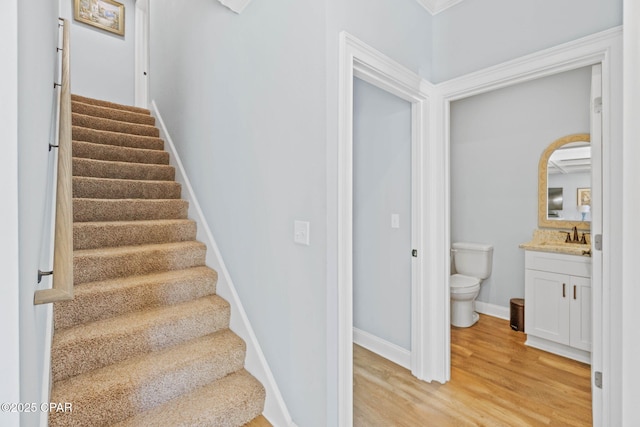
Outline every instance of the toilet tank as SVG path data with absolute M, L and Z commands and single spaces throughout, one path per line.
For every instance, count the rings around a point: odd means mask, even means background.
M 467 276 L 475 277 L 484 280 L 490 276 L 492 268 L 492 262 L 493 248 L 491 245 L 472 243 L 460 243 L 452 243 L 455 269 L 457 273 Z

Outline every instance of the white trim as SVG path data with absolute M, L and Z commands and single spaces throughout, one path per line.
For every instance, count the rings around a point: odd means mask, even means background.
M 0 267 L 3 273 L 3 282 L 0 286 L 0 322 L 3 326 L 3 336 L 0 351 L 0 376 L 2 383 L 0 390 L 0 402 L 20 402 L 20 333 L 19 310 L 20 305 L 19 292 L 19 250 L 18 173 L 18 18 L 17 1 L 10 1 L 3 4 L 3 23 L 0 29 L 0 56 L 4 59 L 0 65 L 0 78 L 3 83 L 0 87 L 0 139 L 3 143 L 3 154 L 0 160 L 0 196 L 4 205 L 0 213 L 0 233 L 2 240 L 0 247 Z M 9 427 L 20 426 L 20 414 L 3 412 L 0 415 L 0 424 Z
M 475 309 L 478 313 L 502 319 L 506 320 L 510 320 L 510 307 L 505 307 L 484 302 L 475 300 Z
M 591 364 L 591 352 L 586 351 L 565 345 L 532 335 L 527 335 L 525 345 L 558 355 L 575 360 L 579 361 L 586 364 Z
M 207 246 L 206 264 L 218 272 L 217 293 L 231 304 L 231 315 L 230 328 L 246 342 L 247 348 L 246 353 L 245 368 L 263 384 L 266 390 L 266 400 L 263 415 L 273 424 L 277 426 L 295 426 L 257 339 L 225 265 L 218 247 L 198 202 L 185 170 L 154 100 L 151 101 L 151 112 L 157 120 L 157 124 L 161 133 L 160 137 L 166 141 L 166 148 L 170 155 L 171 163 L 176 169 L 176 181 L 182 185 L 183 195 L 189 203 L 189 217 L 197 222 L 197 239 Z
M 385 340 L 367 332 L 354 327 L 353 330 L 353 342 L 358 345 L 365 348 L 370 351 L 407 369 L 411 370 L 411 351 Z
M 412 258 L 411 311 L 411 373 L 420 379 L 430 380 L 438 376 L 432 371 L 431 354 L 438 352 L 429 339 L 432 335 L 426 326 L 434 323 L 443 308 L 433 306 L 434 296 L 433 287 L 427 288 L 425 280 L 426 272 L 436 269 L 429 263 L 432 244 L 425 232 L 431 216 L 425 208 L 428 197 L 425 182 L 425 172 L 432 164 L 427 156 L 428 146 L 430 110 L 428 106 L 429 96 L 434 87 L 414 73 L 347 33 L 342 31 L 340 38 L 338 187 L 338 409 L 339 426 L 351 426 L 353 421 L 353 356 L 352 352 L 353 334 L 353 261 L 352 256 L 353 240 L 353 142 L 352 137 L 353 115 L 353 78 L 358 77 L 411 103 L 412 107 L 412 201 L 412 248 L 418 251 L 418 257 Z
M 149 0 L 136 0 L 135 5 L 135 43 L 134 66 L 134 81 L 135 87 L 134 100 L 135 106 L 148 109 L 149 93 L 149 6 L 150 8 Z
M 435 15 L 457 4 L 462 2 L 464 0 L 417 0 L 419 4 L 421 4 L 426 10 L 430 12 L 431 15 Z
M 611 404 L 611 384 L 606 383 L 611 380 L 611 360 L 619 361 L 622 356 L 621 351 L 616 345 L 610 345 L 610 336 L 616 333 L 612 328 L 611 315 L 620 309 L 619 302 L 611 300 L 612 255 L 611 242 L 620 242 L 622 237 L 616 234 L 617 230 L 612 223 L 611 197 L 614 191 L 620 191 L 611 185 L 614 166 L 610 148 L 616 146 L 611 136 L 616 132 L 612 127 L 612 111 L 617 111 L 618 107 L 613 103 L 620 94 L 612 87 L 612 76 L 621 76 L 621 26 L 577 40 L 439 84 L 436 88 L 442 98 L 437 108 L 443 112 L 444 118 L 437 141 L 443 141 L 444 151 L 437 160 L 448 166 L 450 147 L 450 119 L 449 108 L 452 101 L 527 81 L 578 68 L 602 63 L 603 75 L 603 147 L 608 147 L 603 153 L 602 169 L 603 189 L 603 232 L 605 247 L 603 252 L 602 279 L 593 278 L 592 285 L 594 295 L 602 295 L 601 301 L 602 325 L 594 325 L 594 331 L 601 331 L 602 339 L 593 340 L 596 344 L 600 342 L 602 346 L 594 346 L 592 370 L 604 372 L 605 385 L 601 393 L 597 391 L 593 394 L 594 426 L 608 425 L 612 415 L 610 410 Z M 446 184 L 440 189 L 434 187 L 433 191 L 443 193 L 443 202 L 447 207 L 450 202 L 450 187 L 448 179 L 445 179 Z M 439 304 L 449 306 L 449 292 Z M 449 245 L 442 245 L 438 250 L 443 253 L 448 253 Z M 449 225 L 444 218 L 441 225 L 449 234 Z M 447 332 L 445 348 L 450 348 L 450 338 Z M 448 170 L 443 178 L 450 176 Z
M 238 14 L 242 13 L 242 12 L 248 5 L 251 1 L 252 0 L 219 0 L 220 3 L 228 8 L 234 12 Z
M 640 389 L 640 367 L 638 363 L 638 354 L 640 354 L 640 339 L 638 339 L 638 326 L 640 322 L 640 311 L 637 307 L 637 303 L 640 298 L 640 289 L 638 285 L 638 261 L 640 257 L 640 247 L 637 240 L 640 235 L 640 223 L 637 218 L 640 207 L 640 200 L 638 196 L 640 189 L 640 169 L 637 165 L 640 161 L 640 146 L 637 139 L 640 133 L 640 6 L 637 0 L 625 0 L 623 4 L 624 16 L 624 63 L 623 154 L 623 204 L 622 208 L 623 222 L 621 227 L 624 232 L 622 239 L 623 244 L 622 255 L 622 296 L 623 294 L 621 333 L 622 348 L 621 411 L 619 425 L 629 426 L 640 425 L 640 406 L 637 399 Z

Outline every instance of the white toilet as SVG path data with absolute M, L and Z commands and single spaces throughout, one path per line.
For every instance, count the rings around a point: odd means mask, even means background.
M 475 311 L 474 302 L 479 292 L 481 281 L 491 276 L 493 247 L 489 245 L 470 243 L 452 243 L 452 253 L 456 274 L 451 275 L 450 280 L 451 324 L 457 327 L 470 327 L 478 321 L 479 316 Z

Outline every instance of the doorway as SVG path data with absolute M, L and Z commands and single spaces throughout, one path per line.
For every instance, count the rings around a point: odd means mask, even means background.
M 358 78 L 354 78 L 353 154 L 353 293 L 354 343 L 359 345 L 408 369 L 411 365 L 411 147 L 411 103 Z
M 427 267 L 432 260 L 428 255 L 426 242 L 429 217 L 425 207 L 429 194 L 426 190 L 428 163 L 429 112 L 427 105 L 431 85 L 412 72 L 343 31 L 340 36 L 340 81 L 338 176 L 338 327 L 339 334 L 338 349 L 338 411 L 340 425 L 349 426 L 353 421 L 353 291 L 354 261 L 353 257 L 354 215 L 354 153 L 353 136 L 354 76 L 409 103 L 411 107 L 411 216 L 411 251 L 410 342 L 410 367 L 412 374 L 420 379 L 431 380 L 432 353 L 438 354 L 436 347 L 428 340 L 433 336 L 425 321 L 428 305 L 438 300 L 439 289 L 426 289 L 424 277 Z

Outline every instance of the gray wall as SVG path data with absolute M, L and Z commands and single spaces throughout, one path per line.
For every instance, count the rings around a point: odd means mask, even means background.
M 37 284 L 37 274 L 41 247 L 46 194 L 50 133 L 54 92 L 53 86 L 58 35 L 58 1 L 46 1 L 35 7 L 27 2 L 18 2 L 18 47 L 19 51 L 18 72 L 18 131 L 19 143 L 18 152 L 19 206 L 20 302 L 20 373 L 21 379 L 20 402 L 40 402 L 44 357 L 46 306 L 34 306 L 33 299 Z M 37 426 L 39 413 L 22 413 L 21 426 Z
M 151 6 L 151 99 L 155 99 L 178 149 L 255 332 L 295 422 L 302 426 L 337 425 L 337 242 L 336 238 L 337 186 L 337 101 L 338 33 L 344 28 L 423 75 L 430 74 L 430 15 L 414 1 L 343 1 L 281 0 L 253 3 L 239 16 L 211 0 L 194 0 L 187 9 L 180 0 L 157 0 Z M 293 244 L 293 222 L 297 219 L 311 222 L 311 245 L 306 247 Z
M 310 0 L 255 1 L 239 16 L 212 0 L 192 0 L 186 8 L 183 0 L 158 0 L 151 3 L 151 98 L 155 99 L 177 148 L 255 332 L 294 420 L 300 426 L 326 426 L 326 279 L 325 72 L 324 3 Z M 310 221 L 310 247 L 293 243 L 294 220 Z
M 411 128 L 411 104 L 359 79 L 354 79 L 354 126 L 353 133 L 354 155 L 354 182 L 353 213 L 354 221 L 353 252 L 353 305 L 354 327 L 411 351 Z M 391 228 L 391 214 L 399 214 L 399 228 Z
M 568 0 L 560 1 L 544 0 L 540 1 L 532 0 L 519 1 L 505 0 L 467 0 L 439 14 L 434 18 L 433 47 L 433 61 L 434 65 L 433 82 L 439 82 L 582 37 L 622 24 L 622 0 Z
M 134 105 L 134 65 L 135 43 L 135 0 L 117 0 L 125 6 L 125 35 L 121 36 L 105 31 L 73 19 L 73 0 L 64 0 L 61 4 L 61 16 L 71 21 L 71 68 L 72 92 L 76 94 L 129 105 Z
M 477 300 L 508 308 L 510 298 L 524 297 L 524 254 L 518 245 L 531 239 L 533 231 L 537 226 L 538 163 L 542 153 L 553 141 L 568 134 L 589 133 L 590 123 L 589 109 L 591 68 L 587 67 L 453 102 L 451 108 L 451 241 L 477 242 L 494 245 L 493 272 L 483 283 Z

